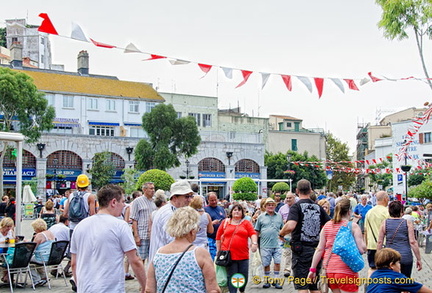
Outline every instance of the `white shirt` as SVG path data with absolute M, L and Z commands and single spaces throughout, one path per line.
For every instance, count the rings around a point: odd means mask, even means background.
M 52 232 L 58 242 L 59 241 L 65 240 L 70 241 L 70 229 L 63 223 L 57 223 L 47 230 L 51 232 Z
M 120 220 L 111 215 L 105 214 L 96 214 L 81 221 L 75 228 L 72 236 L 71 247 L 71 253 L 76 255 L 76 267 L 78 292 L 95 293 L 100 293 L 125 292 L 125 283 L 123 263 L 125 251 L 126 252 L 136 249 L 136 247 L 130 226 L 124 220 Z
M 159 248 L 169 243 L 175 239 L 170 236 L 167 232 L 165 228 L 166 224 L 173 214 L 176 209 L 171 203 L 168 203 L 162 207 L 156 212 L 152 226 L 151 232 L 150 243 L 149 256 L 149 260 L 151 261 Z

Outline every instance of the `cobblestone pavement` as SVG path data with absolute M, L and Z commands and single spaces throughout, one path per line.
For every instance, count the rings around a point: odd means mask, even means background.
M 413 278 L 417 281 L 429 287 L 432 287 L 432 254 L 424 254 L 424 247 L 420 248 L 422 257 L 423 267 L 422 271 L 417 271 L 414 267 L 413 272 Z M 63 278 L 59 278 L 57 279 L 51 278 L 51 290 L 49 290 L 47 285 L 41 287 L 37 287 L 35 291 L 34 291 L 30 285 L 23 289 L 18 288 L 14 291 L 16 292 L 41 292 L 62 293 L 73 292 L 68 277 L 67 280 L 67 285 L 66 287 Z M 250 277 L 246 289 L 246 293 L 253 292 L 295 292 L 293 283 L 287 283 L 287 278 L 284 278 L 285 282 L 283 286 L 283 290 L 278 290 L 273 287 L 269 289 L 263 289 L 261 284 L 254 284 Z M 24 220 L 22 226 L 22 234 L 28 239 L 32 236 L 31 220 Z M 126 281 L 126 292 L 130 293 L 139 292 L 139 283 L 135 280 Z M 367 273 L 367 268 L 364 268 L 360 273 L 360 277 L 366 277 Z M 9 287 L 0 287 L 0 292 L 9 292 Z M 364 292 L 364 288 L 362 286 L 359 292 Z

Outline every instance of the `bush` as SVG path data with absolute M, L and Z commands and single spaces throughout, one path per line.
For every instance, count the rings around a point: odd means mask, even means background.
M 167 173 L 167 172 L 157 169 L 152 169 L 143 173 L 139 178 L 136 185 L 137 190 L 141 190 L 142 185 L 146 182 L 153 182 L 155 186 L 155 190 L 162 189 L 165 191 L 169 191 L 171 186 L 175 181 L 172 176 Z
M 290 185 L 285 182 L 277 182 L 272 188 L 272 190 L 273 194 L 277 192 L 280 192 L 281 194 L 281 199 L 284 200 L 286 196 L 286 191 L 287 193 L 290 189 Z
M 243 178 L 238 179 L 234 182 L 233 187 L 234 194 L 233 195 L 233 199 L 236 200 L 241 200 L 252 201 L 257 199 L 257 184 L 251 178 L 247 177 L 243 177 Z
M 408 196 L 411 197 L 420 198 L 418 199 L 425 198 L 432 199 L 432 182 L 429 180 L 425 180 L 419 185 L 415 187 L 410 189 L 408 192 Z

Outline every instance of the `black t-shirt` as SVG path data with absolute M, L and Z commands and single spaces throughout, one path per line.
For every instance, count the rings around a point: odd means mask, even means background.
M 4 216 L 5 212 L 6 212 L 6 208 L 7 204 L 6 202 L 0 202 L 0 215 L 3 216 Z
M 297 222 L 295 229 L 291 232 L 291 238 L 293 242 L 302 242 L 303 245 L 317 246 L 319 241 L 319 237 L 320 231 L 322 227 L 330 218 L 320 205 L 316 204 L 310 199 L 301 199 L 294 204 L 290 207 L 290 211 L 288 217 L 288 221 L 293 220 Z

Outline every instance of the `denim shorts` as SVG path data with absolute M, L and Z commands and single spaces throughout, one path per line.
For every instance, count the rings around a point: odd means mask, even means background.
M 281 248 L 279 247 L 277 248 L 262 248 L 260 249 L 262 264 L 264 266 L 268 266 L 271 264 L 272 258 L 274 259 L 274 263 L 276 264 L 280 264 L 281 262 Z

